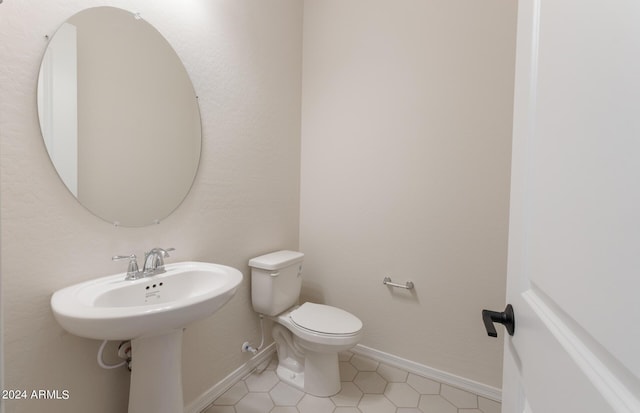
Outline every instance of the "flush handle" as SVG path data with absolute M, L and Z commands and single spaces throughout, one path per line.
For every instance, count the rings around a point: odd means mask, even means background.
M 504 325 L 509 335 L 513 336 L 515 329 L 515 320 L 513 308 L 511 304 L 508 304 L 506 307 L 504 312 L 498 312 L 487 310 L 482 310 L 482 317 L 488 336 L 497 337 L 497 332 L 493 323 L 499 323 Z

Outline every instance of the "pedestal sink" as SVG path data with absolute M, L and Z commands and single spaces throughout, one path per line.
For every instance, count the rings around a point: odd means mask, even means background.
M 181 349 L 183 328 L 189 323 L 210 316 L 227 302 L 234 294 L 242 279 L 242 273 L 234 268 L 216 264 L 197 262 L 166 264 L 164 273 L 135 280 L 125 280 L 126 273 L 112 275 L 81 283 L 62 289 L 54 293 L 51 299 L 52 310 L 57 321 L 66 331 L 81 337 L 105 340 L 132 340 L 132 368 L 129 407 L 129 413 L 183 413 L 181 373 Z

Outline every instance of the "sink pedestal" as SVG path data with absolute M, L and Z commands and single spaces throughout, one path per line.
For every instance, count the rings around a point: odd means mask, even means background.
M 156 335 L 142 337 L 131 340 L 132 350 L 131 380 L 128 413 L 184 413 L 182 386 L 182 375 L 181 368 L 183 328 Z

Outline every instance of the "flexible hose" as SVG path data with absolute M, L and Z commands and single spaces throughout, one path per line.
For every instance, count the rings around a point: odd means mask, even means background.
M 104 363 L 103 359 L 103 355 L 104 349 L 108 341 L 109 340 L 104 340 L 100 346 L 97 356 L 97 362 L 99 366 L 105 369 L 114 369 L 123 366 L 127 364 L 127 360 L 120 363 L 112 365 L 108 365 Z
M 261 339 L 260 345 L 258 346 L 257 351 L 259 351 L 263 348 L 264 342 L 264 333 L 263 320 L 264 316 L 261 314 L 259 314 L 260 323 Z
M 263 348 L 264 342 L 264 331 L 263 320 L 264 316 L 261 314 L 259 314 L 260 323 L 261 339 L 261 340 L 260 344 L 256 350 L 255 354 Z M 271 359 L 266 360 L 256 367 L 255 371 L 259 374 L 260 374 L 267 368 L 271 361 Z

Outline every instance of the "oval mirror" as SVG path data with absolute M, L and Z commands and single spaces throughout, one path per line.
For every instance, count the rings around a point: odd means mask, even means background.
M 201 146 L 201 129 L 199 109 L 194 89 L 185 68 L 174 50 L 157 30 L 138 16 L 122 9 L 110 7 L 98 7 L 84 10 L 69 18 L 56 32 L 50 41 L 42 61 L 38 83 L 38 111 L 43 138 L 51 160 L 59 176 L 78 201 L 97 216 L 117 225 L 128 226 L 143 226 L 158 222 L 176 209 L 190 190 L 198 168 Z

